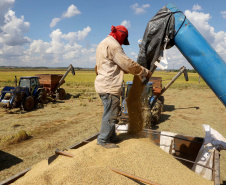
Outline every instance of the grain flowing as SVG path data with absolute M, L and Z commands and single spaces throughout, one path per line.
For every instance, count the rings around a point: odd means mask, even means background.
M 140 132 L 143 128 L 144 123 L 143 114 L 142 101 L 141 97 L 142 97 L 143 90 L 145 86 L 141 81 L 139 77 L 134 75 L 133 84 L 129 92 L 127 100 L 128 113 L 129 117 L 129 123 L 128 132 L 132 134 L 136 134 Z

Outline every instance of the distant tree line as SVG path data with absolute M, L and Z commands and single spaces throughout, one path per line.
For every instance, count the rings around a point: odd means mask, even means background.
M 194 69 L 188 69 L 186 70 L 190 73 L 196 73 L 198 72 Z M 173 72 L 179 72 L 180 69 L 170 69 L 172 70 L 168 70 L 166 71 Z
M 0 68 L 9 69 L 48 69 L 48 67 L 41 66 L 39 67 L 26 67 L 12 66 L 0 66 Z

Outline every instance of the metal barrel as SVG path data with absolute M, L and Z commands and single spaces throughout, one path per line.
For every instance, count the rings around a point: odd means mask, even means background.
M 177 12 L 180 11 L 174 4 L 170 3 L 165 6 L 172 12 L 174 12 L 175 22 L 175 44 L 180 51 L 188 61 L 199 74 L 208 85 L 213 91 L 223 104 L 226 106 L 226 63 L 210 45 L 205 39 L 185 16 L 182 12 Z

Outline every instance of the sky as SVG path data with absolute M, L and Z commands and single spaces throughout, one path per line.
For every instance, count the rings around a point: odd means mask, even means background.
M 20 66 L 39 67 L 43 66 L 50 67 L 67 67 L 71 63 L 74 67 L 91 68 L 95 68 L 95 56 L 97 45 L 111 32 L 111 26 L 123 25 L 128 28 L 130 45 L 123 48 L 128 57 L 136 61 L 139 51 L 138 40 L 142 39 L 148 22 L 164 6 L 169 3 L 173 3 L 185 14 L 188 19 L 197 29 L 222 58 L 226 62 L 226 0 L 191 0 L 187 1 L 183 0 L 174 0 L 170 1 L 162 0 L 116 0 L 112 1 L 104 0 L 0 0 L 0 66 Z M 163 66 L 172 69 L 178 69 L 183 66 L 192 69 L 192 67 L 178 50 L 175 46 L 167 51 L 166 56 L 168 64 L 163 64 Z

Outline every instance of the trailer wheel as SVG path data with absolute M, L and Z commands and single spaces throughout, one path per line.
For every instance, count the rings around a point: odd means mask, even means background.
M 38 100 L 41 104 L 45 104 L 47 101 L 47 93 L 45 89 L 44 89 L 40 90 L 40 91 L 38 95 Z
M 152 124 L 158 124 L 159 122 L 160 117 L 162 110 L 162 106 L 163 108 L 162 102 L 159 100 L 157 100 L 156 104 L 154 106 L 151 111 L 152 115 Z
M 163 112 L 164 111 L 163 106 L 164 108 L 164 96 L 160 96 L 159 99 L 161 102 L 162 107 L 161 105 L 161 111 Z
M 26 111 L 30 111 L 34 108 L 35 102 L 33 96 L 28 96 L 28 98 L 27 96 L 23 102 L 23 109 Z
M 66 96 L 66 93 L 64 89 L 63 88 L 59 88 L 57 91 L 56 95 L 56 99 L 64 100 Z

